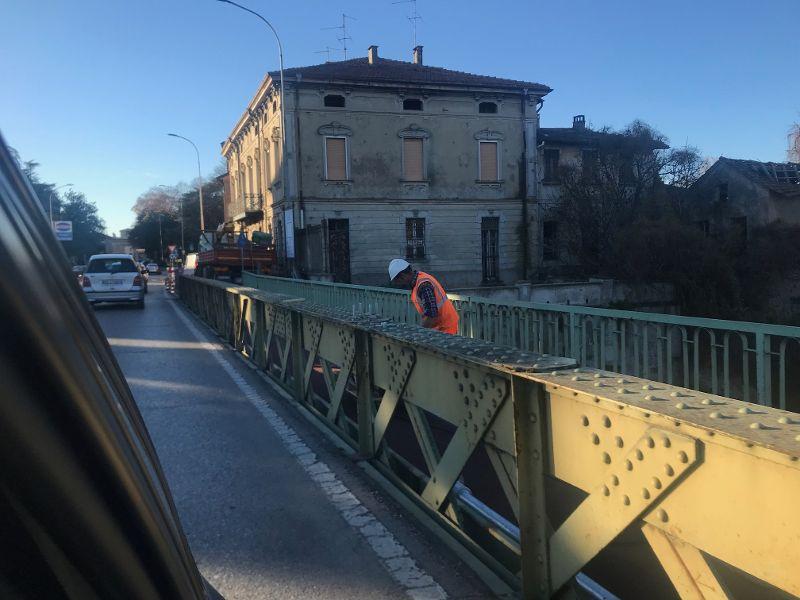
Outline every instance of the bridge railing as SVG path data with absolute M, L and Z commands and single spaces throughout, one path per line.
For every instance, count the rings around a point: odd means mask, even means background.
M 603 369 L 785 409 L 800 410 L 800 369 L 790 370 L 791 364 L 800 364 L 800 327 L 553 304 L 495 301 L 486 298 L 448 294 L 460 316 L 459 333 L 464 336 L 535 352 L 574 358 L 580 365 Z M 418 317 L 408 301 L 408 292 L 394 289 L 253 275 L 244 275 L 243 284 L 254 288 L 298 296 L 320 304 L 350 310 L 353 314 L 368 312 L 406 323 L 418 323 Z
M 800 415 L 599 369 L 574 367 L 573 359 L 548 357 L 481 340 L 446 335 L 345 308 L 325 306 L 301 298 L 184 276 L 178 289 L 183 302 L 239 352 L 282 387 L 308 413 L 352 447 L 367 470 L 377 470 L 395 493 L 445 530 L 485 567 L 484 577 L 498 595 L 521 591 L 524 598 L 548 598 L 585 581 L 584 573 L 622 597 L 667 597 L 671 583 L 682 597 L 770 597 L 779 590 L 800 596 L 800 511 L 795 510 L 800 488 Z

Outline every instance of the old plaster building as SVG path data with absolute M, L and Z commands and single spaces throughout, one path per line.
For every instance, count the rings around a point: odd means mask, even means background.
M 529 277 L 535 269 L 535 247 L 538 243 L 534 209 L 537 190 L 537 111 L 550 88 L 541 84 L 471 74 L 423 65 L 422 46 L 414 49 L 412 62 L 383 59 L 372 45 L 367 57 L 285 70 L 285 105 L 281 105 L 279 72 L 269 73 L 221 149 L 228 162 L 230 189 L 226 213 L 238 229 L 269 231 L 273 234 L 280 257 L 304 276 L 367 284 L 382 284 L 387 281 L 386 266 L 391 257 L 405 256 L 421 269 L 432 271 L 449 287 L 512 282 Z M 281 124 L 285 117 L 286 149 L 282 148 Z
M 779 221 L 788 224 L 800 224 L 800 163 L 772 163 L 721 157 L 690 188 L 693 218 L 699 227 L 709 235 L 733 233 L 746 239 L 750 228 Z

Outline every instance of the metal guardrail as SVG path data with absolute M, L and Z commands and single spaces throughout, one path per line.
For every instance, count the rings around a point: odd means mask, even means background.
M 501 302 L 479 297 L 448 294 L 460 316 L 459 333 L 464 336 L 541 353 L 574 358 L 580 365 L 603 369 L 785 409 L 800 410 L 800 373 L 791 373 L 789 366 L 800 361 L 800 327 L 786 326 L 575 306 L 520 302 Z M 382 315 L 404 323 L 418 323 L 418 317 L 408 301 L 408 292 L 386 288 L 302 280 L 246 274 L 242 283 L 253 288 L 294 295 L 328 306 Z
M 776 589 L 800 595 L 800 513 L 795 509 L 800 490 L 800 415 L 593 368 L 566 368 L 573 360 L 540 356 L 493 343 L 442 334 L 377 316 L 314 303 L 295 297 L 191 277 L 181 277 L 178 293 L 186 305 L 258 368 L 267 374 L 394 485 L 394 489 L 424 510 L 495 574 L 494 591 L 520 590 L 525 598 L 550 598 L 572 585 L 584 587 L 582 571 L 621 597 L 663 597 L 671 581 L 681 597 L 776 597 Z

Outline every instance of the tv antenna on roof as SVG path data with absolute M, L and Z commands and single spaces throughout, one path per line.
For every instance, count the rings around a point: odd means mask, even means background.
M 422 20 L 422 17 L 418 14 L 417 9 L 417 0 L 400 0 L 392 2 L 394 4 L 411 4 L 411 15 L 406 18 L 412 23 L 412 35 L 413 47 L 417 47 L 417 21 Z
M 357 20 L 355 18 L 342 13 L 342 23 L 340 26 L 328 27 L 321 28 L 324 30 L 333 30 L 333 29 L 341 31 L 341 37 L 336 38 L 342 43 L 342 48 L 344 60 L 347 60 L 347 40 L 352 40 L 352 38 L 347 34 L 346 19 Z
M 326 62 L 330 62 L 330 55 L 332 51 L 336 52 L 336 49 L 329 46 L 326 46 L 325 50 L 315 51 L 315 53 L 320 54 L 326 54 Z

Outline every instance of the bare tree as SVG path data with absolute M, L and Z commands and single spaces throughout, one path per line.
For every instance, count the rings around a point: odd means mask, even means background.
M 564 224 L 562 241 L 571 260 L 576 261 L 587 274 L 595 274 L 602 269 L 609 251 L 613 244 L 613 238 L 631 222 L 631 216 L 635 214 L 636 196 L 625 165 L 612 155 L 603 153 L 597 155 L 594 165 L 575 165 L 561 169 L 561 198 L 558 208 L 559 220 Z
M 653 206 L 657 191 L 662 187 L 661 174 L 664 164 L 660 151 L 668 149 L 667 138 L 642 121 L 635 121 L 620 133 L 603 130 L 592 150 L 583 152 L 581 163 L 562 168 L 559 174 L 561 182 L 561 196 L 557 210 L 559 220 L 563 225 L 561 239 L 571 261 L 577 262 L 586 274 L 596 274 L 604 269 L 616 236 L 625 234 L 625 230 L 639 217 Z
M 150 213 L 155 213 L 175 215 L 178 209 L 176 205 L 176 198 L 178 195 L 178 191 L 164 188 L 154 187 L 139 196 L 136 201 L 132 209 L 137 216 Z

